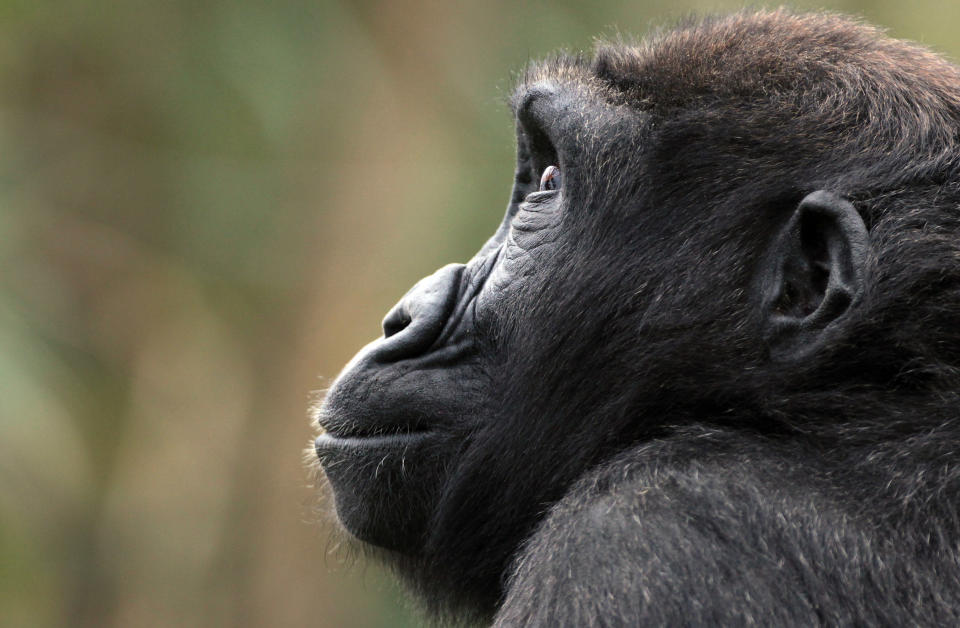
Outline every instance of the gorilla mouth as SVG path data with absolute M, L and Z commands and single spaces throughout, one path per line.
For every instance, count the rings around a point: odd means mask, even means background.
M 315 449 L 320 461 L 324 460 L 325 454 L 333 451 L 358 450 L 394 449 L 414 445 L 428 439 L 434 434 L 434 430 L 410 430 L 384 434 L 385 433 L 360 434 L 344 436 L 326 432 L 315 439 Z
M 314 442 L 321 463 L 330 451 L 361 450 L 375 451 L 410 446 L 437 433 L 435 421 L 419 411 L 417 403 L 404 403 L 405 398 L 422 400 L 423 395 L 442 394 L 449 386 L 450 382 L 436 376 L 456 362 L 463 349 L 458 331 L 470 314 L 470 307 L 479 285 L 477 273 L 468 272 L 464 264 L 449 264 L 417 283 L 387 315 L 383 322 L 383 336 L 364 348 L 336 379 L 316 413 L 315 422 L 322 434 Z
M 326 401 L 319 411 L 315 423 L 321 432 L 314 444 L 316 452 L 321 462 L 325 460 L 324 452 L 368 449 L 374 451 L 409 446 L 429 438 L 435 434 L 436 430 L 422 426 L 419 421 L 399 420 L 395 417 L 384 418 L 380 415 L 367 417 L 361 421 L 350 421 L 336 418 L 339 412 L 328 410 Z

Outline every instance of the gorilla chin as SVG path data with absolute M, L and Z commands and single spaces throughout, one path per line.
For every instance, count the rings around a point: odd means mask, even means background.
M 334 490 L 337 514 L 344 527 L 362 541 L 388 549 L 400 551 L 412 549 L 409 540 L 412 531 L 425 529 L 428 513 L 411 502 L 412 487 L 427 486 L 439 468 L 439 460 L 429 454 L 432 432 L 422 431 L 381 436 L 340 437 L 327 433 L 317 438 L 315 446 L 318 457 Z
M 471 261 L 442 268 L 413 287 L 383 320 L 383 336 L 360 351 L 337 378 L 317 412 L 316 454 L 333 490 L 339 521 L 399 573 L 436 617 L 506 626 L 839 625 L 960 626 L 960 198 L 960 70 L 935 54 L 845 17 L 778 10 L 691 21 L 638 45 L 599 45 L 592 58 L 559 56 L 528 68 L 510 101 L 518 140 L 513 187 L 502 223 Z

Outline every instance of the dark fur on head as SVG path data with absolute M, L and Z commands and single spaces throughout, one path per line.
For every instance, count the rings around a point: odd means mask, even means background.
M 601 98 L 652 114 L 657 129 L 647 140 L 655 144 L 657 173 L 646 182 L 662 197 L 671 201 L 707 190 L 714 196 L 729 194 L 768 197 L 783 194 L 789 199 L 817 187 L 841 190 L 856 203 L 873 236 L 875 279 L 861 309 L 865 338 L 894 337 L 895 343 L 849 342 L 857 350 L 810 365 L 817 382 L 838 381 L 829 366 L 837 363 L 856 389 L 872 383 L 890 392 L 923 386 L 950 390 L 955 382 L 960 335 L 956 307 L 960 274 L 960 211 L 960 70 L 936 54 L 912 44 L 888 38 L 878 28 L 835 14 L 796 14 L 782 10 L 692 20 L 638 43 L 599 43 L 593 58 L 559 57 L 529 67 L 517 89 L 513 105 L 534 84 L 545 79 L 578 82 Z M 616 178 L 616 172 L 601 172 L 598 178 Z

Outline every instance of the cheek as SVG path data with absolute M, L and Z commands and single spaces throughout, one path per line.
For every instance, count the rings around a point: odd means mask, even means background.
M 561 215 L 556 203 L 546 205 L 522 206 L 512 221 L 503 243 L 497 261 L 477 298 L 476 312 L 478 319 L 500 318 L 504 312 L 521 313 L 527 309 L 524 304 L 539 298 L 540 286 L 555 280 L 555 274 L 563 271 L 557 259 L 562 240 Z

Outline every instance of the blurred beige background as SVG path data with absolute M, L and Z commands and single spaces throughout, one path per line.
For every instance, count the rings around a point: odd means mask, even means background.
M 381 317 L 415 280 L 447 261 L 465 261 L 493 229 L 505 205 L 513 169 L 512 123 L 503 102 L 515 71 L 554 48 L 589 49 L 594 35 L 639 32 L 687 12 L 732 9 L 739 3 L 653 0 L 646 2 L 355 2 L 280 0 L 269 2 L 43 2 L 3 0 L 0 11 L 0 626 L 306 626 L 392 627 L 420 625 L 391 580 L 375 566 L 350 565 L 331 537 L 300 455 L 311 439 L 307 411 L 312 396 L 362 344 L 378 335 Z M 859 15 L 954 56 L 960 54 L 960 4 L 946 0 L 836 2 L 830 7 Z

